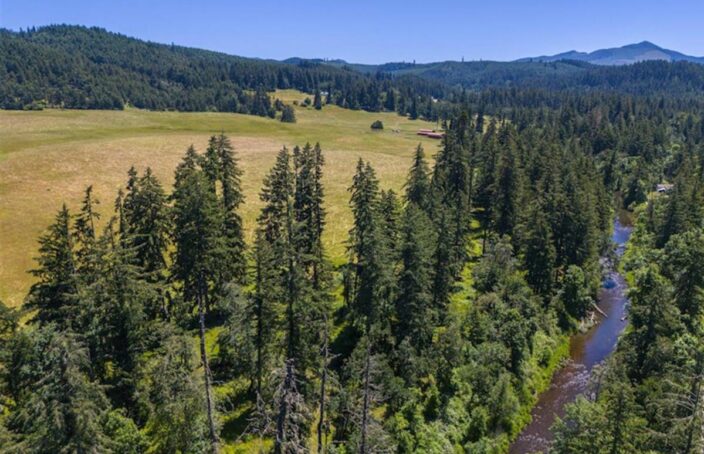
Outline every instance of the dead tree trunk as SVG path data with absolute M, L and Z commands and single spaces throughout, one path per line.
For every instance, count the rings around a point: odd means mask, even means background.
M 367 454 L 368 450 L 367 442 L 367 435 L 369 423 L 369 418 L 370 396 L 371 391 L 370 386 L 371 353 L 371 342 L 367 338 L 366 354 L 364 374 L 363 409 L 361 427 L 361 431 L 360 454 Z
M 329 348 L 328 347 L 328 336 L 327 315 L 324 316 L 324 334 L 322 352 L 322 369 L 320 389 L 319 412 L 319 419 L 317 428 L 318 440 L 318 452 L 319 454 L 323 452 L 324 446 L 323 433 L 324 435 L 325 413 L 326 387 L 327 383 L 328 363 Z
M 197 301 L 199 317 L 200 339 L 200 352 L 204 375 L 205 388 L 207 408 L 207 413 L 209 428 L 209 434 L 213 452 L 219 452 L 218 444 L 219 442 L 214 421 L 214 416 L 212 392 L 212 379 L 208 361 L 205 340 L 205 302 L 204 300 L 205 296 L 204 285 L 201 278 L 201 284 L 197 293 Z

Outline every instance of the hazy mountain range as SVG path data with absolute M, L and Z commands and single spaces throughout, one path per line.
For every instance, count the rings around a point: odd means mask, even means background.
M 662 48 L 648 41 L 644 41 L 639 43 L 626 45 L 621 47 L 613 48 L 601 49 L 591 52 L 579 52 L 574 50 L 550 56 L 543 56 L 519 59 L 518 62 L 533 61 L 538 61 L 549 62 L 563 60 L 571 60 L 582 61 L 598 65 L 619 65 L 630 64 L 650 60 L 677 61 L 685 61 L 704 64 L 704 57 L 697 57 L 691 56 L 675 51 Z
M 690 56 L 677 51 L 663 48 L 649 41 L 645 41 L 638 43 L 625 45 L 620 47 L 601 49 L 590 52 L 582 52 L 573 50 L 553 55 L 545 55 L 534 57 L 525 57 L 513 61 L 519 63 L 542 62 L 553 62 L 565 60 L 585 62 L 596 65 L 616 66 L 654 60 L 673 62 L 682 61 L 704 64 L 704 57 Z M 453 61 L 424 63 L 420 64 L 401 62 L 387 63 L 378 65 L 370 64 L 351 63 L 341 59 L 309 59 L 294 57 L 282 61 L 286 63 L 296 64 L 305 61 L 325 64 L 333 66 L 346 66 L 361 72 L 393 72 L 417 66 L 435 65 L 439 63 L 461 63 Z M 490 60 L 483 60 L 482 63 L 494 63 Z M 478 61 L 468 61 L 463 63 L 475 63 Z

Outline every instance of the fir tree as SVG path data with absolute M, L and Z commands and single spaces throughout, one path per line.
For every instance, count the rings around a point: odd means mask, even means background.
M 36 380 L 30 384 L 31 389 L 20 402 L 11 424 L 19 434 L 19 440 L 13 448 L 19 452 L 99 452 L 108 450 L 111 442 L 107 437 L 102 423 L 109 407 L 107 400 L 100 385 L 90 380 L 87 374 L 90 366 L 87 350 L 78 340 L 75 334 L 68 332 L 58 332 L 50 326 L 35 332 L 31 346 L 36 352 L 23 367 L 34 369 Z
M 245 283 L 246 277 L 245 243 L 242 222 L 239 210 L 244 200 L 241 184 L 242 171 L 239 167 L 238 160 L 228 137 L 221 135 L 211 138 L 211 146 L 216 150 L 219 166 L 219 179 L 222 190 L 222 198 L 224 225 L 225 257 L 224 268 L 221 272 L 223 281 L 228 282 L 233 281 L 239 284 Z
M 316 89 L 315 92 L 313 104 L 315 109 L 317 110 L 321 110 L 322 108 L 322 98 L 321 93 L 319 89 Z
M 553 286 L 553 280 L 556 255 L 551 228 L 546 217 L 544 205 L 538 201 L 532 203 L 528 210 L 526 221 L 525 241 L 523 255 L 524 265 L 527 271 L 526 280 L 537 293 L 545 297 L 550 296 Z
M 77 280 L 73 241 L 70 231 L 70 214 L 65 204 L 57 215 L 54 223 L 49 228 L 47 233 L 40 238 L 39 257 L 37 258 L 38 268 L 32 270 L 32 274 L 39 281 L 30 288 L 27 303 L 29 307 L 37 310 L 36 319 L 43 324 L 55 322 L 62 327 L 69 327 L 76 315 L 75 311 L 77 300 L 78 284 Z
M 399 342 L 406 338 L 410 339 L 411 345 L 419 352 L 430 346 L 434 327 L 439 323 L 440 318 L 433 305 L 432 286 L 433 282 L 432 269 L 432 259 L 434 243 L 432 224 L 426 213 L 413 203 L 409 203 L 404 212 L 401 233 L 401 243 L 400 254 L 402 265 L 398 287 L 398 296 L 396 304 L 396 316 L 398 320 L 397 332 L 396 336 Z
M 409 203 L 413 203 L 427 211 L 429 208 L 431 195 L 430 178 L 430 170 L 425 158 L 423 147 L 420 143 L 416 149 L 412 165 L 407 178 L 405 186 L 405 200 Z
M 190 165 L 194 158 L 190 148 L 183 162 L 177 170 L 175 187 L 172 195 L 174 220 L 174 243 L 176 247 L 173 260 L 172 275 L 183 284 L 183 296 L 185 301 L 194 303 L 197 308 L 200 332 L 200 350 L 204 376 L 208 423 L 211 443 L 215 449 L 219 442 L 215 427 L 214 406 L 211 385 L 212 379 L 205 344 L 205 312 L 212 302 L 214 279 L 218 276 L 218 272 L 225 250 L 222 234 L 222 215 L 216 195 L 211 189 L 212 184 L 204 172 Z

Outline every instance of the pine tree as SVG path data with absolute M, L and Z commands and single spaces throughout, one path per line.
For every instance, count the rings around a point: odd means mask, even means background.
M 319 89 L 316 89 L 314 96 L 314 99 L 313 104 L 315 109 L 317 110 L 321 110 L 322 108 L 322 98 L 321 93 Z
M 57 215 L 54 223 L 49 228 L 47 233 L 40 238 L 39 257 L 37 258 L 38 268 L 32 270 L 32 274 L 39 281 L 31 287 L 28 297 L 27 307 L 37 310 L 36 319 L 42 324 L 55 322 L 61 327 L 69 327 L 76 315 L 75 311 L 77 300 L 78 284 L 77 280 L 73 240 L 70 230 L 70 214 L 65 204 Z
M 519 196 L 518 192 L 520 188 L 518 174 L 520 170 L 516 156 L 516 146 L 511 128 L 507 126 L 502 129 L 500 136 L 500 142 L 502 149 L 498 159 L 494 186 L 492 191 L 494 200 L 493 204 L 494 226 L 497 233 L 501 235 L 512 234 L 518 214 L 518 210 Z
M 430 171 L 427 163 L 422 145 L 418 144 L 413 160 L 413 163 L 408 175 L 405 186 L 405 200 L 409 203 L 413 203 L 427 211 L 429 210 L 431 194 L 430 179 Z
M 535 201 L 529 207 L 525 223 L 525 241 L 523 255 L 523 260 L 526 271 L 526 279 L 530 286 L 539 294 L 545 297 L 550 296 L 553 286 L 553 280 L 556 255 L 551 228 L 546 216 L 544 204 L 539 201 Z
M 77 335 L 68 331 L 60 332 L 46 326 L 34 332 L 30 345 L 34 353 L 22 367 L 26 369 L 31 369 L 36 377 L 24 394 L 13 417 L 12 425 L 19 434 L 19 441 L 13 448 L 18 452 L 103 452 L 109 449 L 110 443 L 101 424 L 109 406 L 108 402 L 100 385 L 90 380 L 87 373 L 90 366 L 87 350 L 79 341 Z
M 380 196 L 376 175 L 370 164 L 363 162 L 360 158 L 352 185 L 349 189 L 354 222 L 351 230 L 349 243 L 350 263 L 354 275 L 353 288 L 348 292 L 351 296 L 351 313 L 354 323 L 361 327 L 374 325 L 382 321 L 382 315 L 387 312 L 391 301 L 387 299 L 391 294 L 390 254 L 388 243 L 383 236 L 382 223 L 379 212 Z
M 155 282 L 163 279 L 166 268 L 166 261 L 165 256 L 168 245 L 168 237 L 170 228 L 168 215 L 167 198 L 159 181 L 148 167 L 141 178 L 131 178 L 127 186 L 127 193 L 121 206 L 119 206 L 121 238 L 128 248 L 134 249 L 136 264 L 150 275 L 149 279 Z
M 244 197 L 241 185 L 241 179 L 243 172 L 239 167 L 238 160 L 230 141 L 223 133 L 218 136 L 211 138 L 211 146 L 216 150 L 219 166 L 219 179 L 222 190 L 222 202 L 224 210 L 224 233 L 226 249 L 224 267 L 222 271 L 222 278 L 224 282 L 234 281 L 240 285 L 246 283 L 246 267 L 244 235 L 242 221 L 239 210 L 244 201 Z
M 212 302 L 212 288 L 218 275 L 218 270 L 223 259 L 225 247 L 221 232 L 223 224 L 222 213 L 216 195 L 212 190 L 212 184 L 204 172 L 190 165 L 195 160 L 190 148 L 184 160 L 177 170 L 174 191 L 172 195 L 174 220 L 174 243 L 176 247 L 173 260 L 172 276 L 183 284 L 183 296 L 185 301 L 194 303 L 197 308 L 200 332 L 200 348 L 204 377 L 208 422 L 211 444 L 216 450 L 219 440 L 216 432 L 211 383 L 212 379 L 205 344 L 205 312 Z
M 430 346 L 434 327 L 438 325 L 440 317 L 433 306 L 432 286 L 433 282 L 432 272 L 434 241 L 432 224 L 426 213 L 413 203 L 409 203 L 404 212 L 401 233 L 401 243 L 400 254 L 402 265 L 398 287 L 398 297 L 396 301 L 396 316 L 398 320 L 397 332 L 396 336 L 399 343 L 407 337 L 418 353 Z

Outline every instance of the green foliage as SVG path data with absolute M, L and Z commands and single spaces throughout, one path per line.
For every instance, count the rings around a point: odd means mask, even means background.
M 41 323 L 57 322 L 61 325 L 68 325 L 74 314 L 70 307 L 75 303 L 77 288 L 75 272 L 76 268 L 73 246 L 70 230 L 70 214 L 65 204 L 57 215 L 55 223 L 49 227 L 48 232 L 39 239 L 40 244 L 38 261 L 38 268 L 31 272 L 39 280 L 30 290 L 27 303 L 29 307 L 38 309 L 37 318 Z
M 373 130 L 383 130 L 384 128 L 383 124 L 381 120 L 377 120 L 373 122 L 370 127 Z
M 144 379 L 140 381 L 140 393 L 144 400 L 143 404 L 149 413 L 145 429 L 150 441 L 150 450 L 158 452 L 206 452 L 209 444 L 205 411 L 206 407 L 202 381 L 197 378 L 196 368 L 197 364 L 191 339 L 185 336 L 174 334 L 166 337 L 154 358 L 145 364 L 140 372 Z
M 88 352 L 73 333 L 57 332 L 52 325 L 34 331 L 26 356 L 12 358 L 16 363 L 12 367 L 31 371 L 27 389 L 18 396 L 16 410 L 10 421 L 10 427 L 18 433 L 18 442 L 10 448 L 20 452 L 82 452 L 101 451 L 107 449 L 110 443 L 103 422 L 110 405 L 100 384 L 90 380 L 88 374 L 90 365 Z
M 317 110 L 322 108 L 321 86 L 329 93 L 335 93 L 335 102 L 340 106 L 379 112 L 384 92 L 391 91 L 391 81 L 327 65 L 313 64 L 291 64 L 232 56 L 221 53 L 177 46 L 152 43 L 109 32 L 103 29 L 63 25 L 53 25 L 20 32 L 0 29 L 0 54 L 8 69 L 3 72 L 0 93 L 0 106 L 11 109 L 35 109 L 47 106 L 89 109 L 122 109 L 128 106 L 153 110 L 203 111 L 235 112 L 274 118 L 275 112 L 266 93 L 275 89 L 296 89 L 316 95 L 314 101 L 308 100 Z M 437 96 L 443 91 L 438 84 L 405 78 L 394 84 L 405 93 L 409 91 L 428 98 L 431 93 Z
M 296 121 L 295 111 L 294 108 L 288 105 L 284 105 L 282 109 L 281 119 L 281 122 L 288 123 L 295 123 Z

